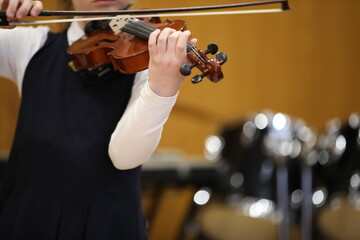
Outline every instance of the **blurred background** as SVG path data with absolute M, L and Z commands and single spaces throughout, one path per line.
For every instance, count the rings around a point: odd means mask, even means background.
M 173 18 L 185 20 L 194 37 L 198 38 L 198 48 L 204 50 L 210 42 L 219 45 L 219 51 L 227 54 L 229 60 L 222 67 L 225 78 L 216 84 L 204 79 L 200 84 L 192 84 L 189 78 L 182 88 L 177 102 L 165 127 L 159 148 L 143 168 L 143 208 L 148 220 L 149 240 L 309 239 L 360 239 L 357 224 L 360 220 L 360 130 L 360 0 L 289 0 L 291 11 L 275 13 L 236 15 L 200 16 Z M 6 160 L 13 138 L 20 101 L 16 87 L 13 83 L 5 79 L 0 79 L 0 155 L 2 166 L 6 166 Z M 244 1 L 199 0 L 195 1 L 133 0 L 133 8 L 159 8 L 224 4 Z M 45 9 L 57 10 L 56 1 L 43 1 Z M 275 4 L 256 8 L 275 8 L 280 6 Z M 51 24 L 52 31 L 59 31 L 59 26 Z

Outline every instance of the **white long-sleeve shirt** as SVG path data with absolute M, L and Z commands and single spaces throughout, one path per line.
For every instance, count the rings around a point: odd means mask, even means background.
M 147 70 L 136 73 L 130 99 L 126 109 L 111 137 L 109 145 L 109 155 L 115 167 L 119 169 L 128 169 L 136 167 L 142 164 L 149 158 L 156 148 L 160 140 L 163 127 L 176 101 L 177 95 L 170 97 L 161 97 L 154 93 L 149 86 Z M 24 74 L 27 66 L 33 55 L 42 47 L 46 40 L 50 28 L 41 26 L 39 27 L 18 27 L 10 30 L 6 29 L 0 29 L 0 75 L 13 81 L 17 84 L 20 96 Z M 67 34 L 69 45 L 83 36 L 84 32 L 76 22 L 72 22 Z

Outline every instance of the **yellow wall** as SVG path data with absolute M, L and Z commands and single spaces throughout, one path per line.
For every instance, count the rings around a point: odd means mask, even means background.
M 160 147 L 165 148 L 179 148 L 190 154 L 202 154 L 203 140 L 207 135 L 215 133 L 225 123 L 231 120 L 243 118 L 254 112 L 269 109 L 302 118 L 311 126 L 321 130 L 328 119 L 338 117 L 345 120 L 351 112 L 360 111 L 360 18 L 358 14 L 360 10 L 360 0 L 304 0 L 300 1 L 290 0 L 291 10 L 286 12 L 248 15 L 189 17 L 184 18 L 194 37 L 199 39 L 198 48 L 205 49 L 208 43 L 214 42 L 219 45 L 219 50 L 227 53 L 229 61 L 222 67 L 226 79 L 216 84 L 206 81 L 196 85 L 186 82 L 182 90 L 177 103 L 165 127 Z M 0 149 L 9 149 L 16 119 L 14 111 L 18 104 L 16 88 L 4 80 L 0 80 Z M 141 8 L 158 8 L 190 5 L 199 5 L 233 3 L 237 1 L 215 1 L 211 0 L 185 1 L 175 0 L 171 1 L 157 0 L 138 1 L 133 6 Z M 53 10 L 51 1 L 46 1 L 44 5 Z

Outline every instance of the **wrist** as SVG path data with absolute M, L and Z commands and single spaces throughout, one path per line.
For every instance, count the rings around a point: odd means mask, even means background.
M 179 82 L 169 84 L 168 82 L 162 83 L 155 82 L 150 79 L 149 80 L 149 86 L 152 91 L 157 95 L 161 97 L 172 97 L 176 95 L 177 95 L 181 86 L 182 82 L 179 81 Z

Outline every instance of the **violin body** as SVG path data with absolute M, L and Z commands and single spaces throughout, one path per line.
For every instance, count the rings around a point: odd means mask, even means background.
M 120 32 L 119 34 L 115 35 L 112 30 L 107 30 L 100 29 L 82 39 L 75 42 L 68 48 L 68 52 L 72 57 L 75 68 L 79 70 L 83 69 L 96 68 L 104 64 L 112 63 L 114 67 L 114 70 L 118 70 L 125 74 L 131 74 L 142 70 L 147 69 L 149 60 L 148 43 L 142 39 L 125 32 Z M 159 23 L 151 18 L 143 20 L 146 24 L 154 27 L 160 29 L 167 27 L 182 31 L 186 30 L 185 22 L 181 20 L 177 20 L 173 21 L 167 20 Z

